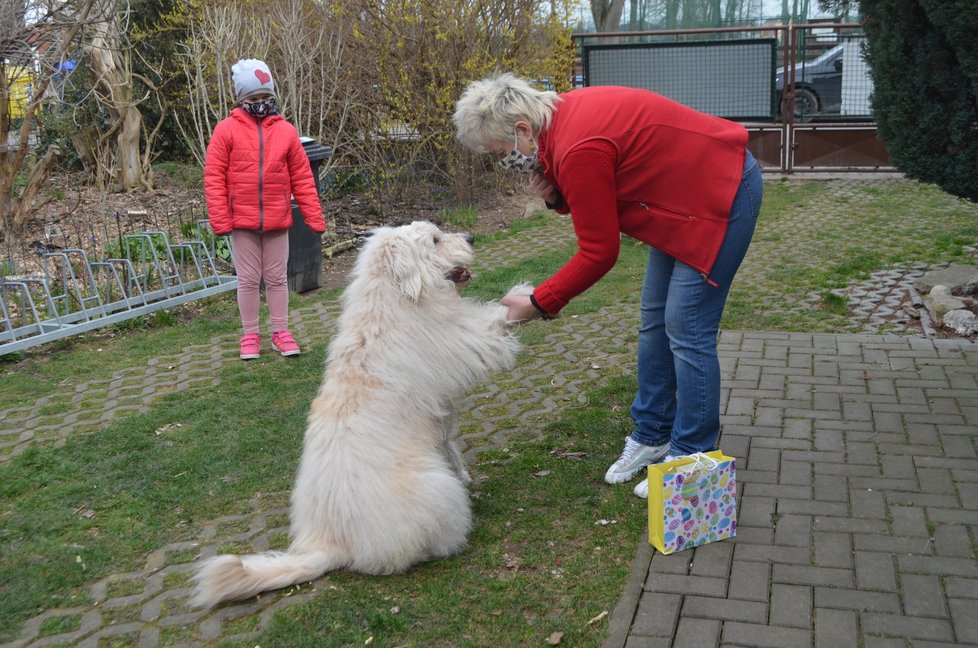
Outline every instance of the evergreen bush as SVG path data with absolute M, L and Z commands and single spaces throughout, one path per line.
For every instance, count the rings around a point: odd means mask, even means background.
M 860 10 L 867 37 L 867 58 L 874 84 L 872 103 L 881 139 L 886 142 L 893 164 L 910 177 L 941 186 L 945 191 L 974 201 L 978 200 L 978 46 L 975 29 L 978 24 L 978 3 L 973 0 L 861 0 Z

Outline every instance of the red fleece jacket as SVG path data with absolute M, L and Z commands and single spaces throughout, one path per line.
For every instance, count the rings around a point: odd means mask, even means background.
M 228 234 L 235 228 L 262 232 L 289 229 L 292 224 L 291 196 L 295 198 L 305 222 L 316 233 L 325 232 L 325 222 L 309 160 L 301 144 L 296 128 L 277 114 L 258 120 L 237 108 L 216 126 L 206 154 L 204 173 L 204 187 L 209 219 L 214 232 L 219 235 Z
M 725 235 L 730 210 L 742 176 L 748 132 L 739 124 L 701 113 L 655 93 L 640 89 L 594 86 L 562 94 L 549 127 L 538 137 L 539 155 L 547 179 L 560 190 L 566 204 L 558 211 L 571 214 L 579 246 L 574 258 L 534 290 L 534 299 L 546 312 L 555 313 L 608 272 L 617 261 L 622 232 L 671 255 L 708 276 Z

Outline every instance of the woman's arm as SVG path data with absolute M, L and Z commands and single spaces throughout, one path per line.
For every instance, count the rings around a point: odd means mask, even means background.
M 557 182 L 569 208 L 578 242 L 578 250 L 574 257 L 551 277 L 539 285 L 534 292 L 534 297 L 541 308 L 549 314 L 556 314 L 573 298 L 594 284 L 614 266 L 618 257 L 620 242 L 615 174 L 616 156 L 614 149 L 608 142 L 591 140 L 570 151 L 562 161 Z

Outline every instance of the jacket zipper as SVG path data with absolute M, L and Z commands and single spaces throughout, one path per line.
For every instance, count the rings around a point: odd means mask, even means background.
M 256 120 L 258 129 L 259 152 L 258 185 L 258 195 L 259 217 L 258 231 L 263 232 L 264 203 L 263 198 L 263 132 L 261 120 Z
M 669 215 L 685 219 L 686 220 L 692 220 L 692 216 L 675 211 L 660 205 L 654 205 L 663 212 L 667 212 Z M 642 207 L 647 211 L 649 211 L 649 204 L 641 200 L 638 204 Z
M 719 287 L 718 283 L 709 278 L 708 273 L 701 271 L 699 273 L 705 282 L 713 287 Z M 666 211 L 679 217 L 685 218 L 687 220 L 692 220 L 691 216 L 670 210 L 660 206 L 656 206 L 665 211 Z M 640 201 L 639 204 L 647 213 L 649 210 L 649 206 L 645 201 Z M 697 268 L 693 268 L 698 270 Z

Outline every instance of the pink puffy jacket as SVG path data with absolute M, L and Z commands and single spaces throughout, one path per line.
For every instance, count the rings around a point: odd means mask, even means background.
M 325 232 L 325 222 L 309 160 L 302 147 L 296 128 L 279 115 L 272 115 L 258 121 L 238 107 L 229 116 L 217 124 L 207 149 L 204 172 L 204 190 L 211 227 L 217 235 L 229 234 L 234 228 L 262 232 L 289 229 L 292 224 L 291 196 L 295 198 L 304 220 L 311 230 L 317 233 Z

